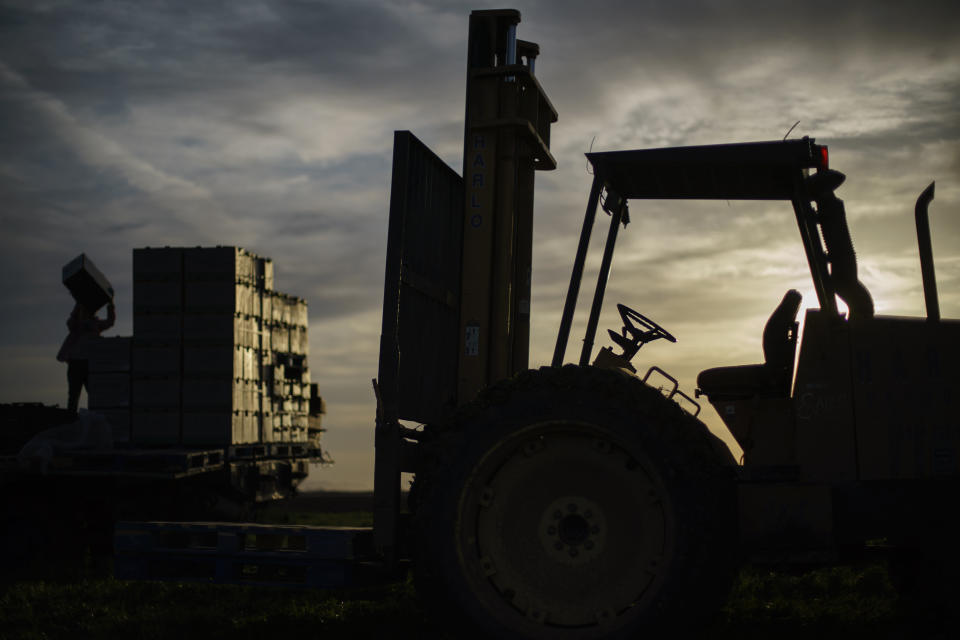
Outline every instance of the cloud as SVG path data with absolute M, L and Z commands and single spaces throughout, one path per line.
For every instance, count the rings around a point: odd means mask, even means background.
M 132 187 L 148 194 L 161 194 L 169 198 L 190 200 L 208 198 L 209 194 L 201 187 L 190 181 L 160 170 L 129 151 L 112 139 L 98 132 L 95 128 L 81 124 L 71 113 L 67 106 L 55 97 L 35 89 L 18 73 L 0 61 L 0 82 L 5 100 L 15 111 L 31 113 L 31 125 L 29 133 L 25 131 L 14 132 L 21 143 L 26 136 L 33 137 L 38 130 L 55 139 L 77 157 L 80 162 L 96 169 L 113 171 L 120 176 Z

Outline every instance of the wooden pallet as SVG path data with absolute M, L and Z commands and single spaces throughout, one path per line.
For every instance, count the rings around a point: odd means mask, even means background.
M 231 446 L 228 450 L 229 457 L 233 460 L 264 459 L 279 459 L 315 457 L 319 455 L 316 450 L 311 448 L 308 443 L 300 443 L 283 442 L 279 443 L 262 443 Z
M 218 523 L 121 522 L 115 527 L 115 575 L 118 579 L 229 583 L 236 584 L 324 588 L 348 586 L 364 580 L 369 571 L 362 561 L 368 554 L 371 538 L 371 528 L 284 526 Z
M 229 455 L 232 460 L 270 458 L 270 452 L 269 445 L 264 443 L 254 443 L 256 444 L 236 445 L 232 445 L 229 449 Z
M 310 451 L 307 443 L 272 443 L 269 445 L 271 456 L 279 458 L 301 458 L 309 456 Z

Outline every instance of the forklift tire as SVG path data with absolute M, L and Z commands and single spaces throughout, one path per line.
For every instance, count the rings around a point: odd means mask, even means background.
M 735 464 L 728 450 L 704 425 L 637 378 L 620 372 L 572 366 L 526 372 L 488 389 L 461 410 L 437 438 L 416 480 L 419 498 L 415 520 L 414 577 L 424 607 L 436 622 L 459 637 L 536 638 L 621 638 L 662 629 L 673 633 L 703 623 L 725 600 L 736 566 Z

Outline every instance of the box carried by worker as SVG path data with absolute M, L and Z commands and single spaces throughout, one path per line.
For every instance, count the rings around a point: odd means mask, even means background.
M 86 255 L 82 253 L 63 267 L 62 274 L 62 281 L 69 290 L 76 301 L 83 305 L 89 312 L 94 313 L 113 298 L 114 290 L 111 284 Z

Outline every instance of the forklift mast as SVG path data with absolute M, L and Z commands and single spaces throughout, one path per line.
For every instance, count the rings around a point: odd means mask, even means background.
M 517 40 L 516 33 L 521 14 L 515 10 L 474 11 L 470 16 L 463 167 L 464 209 L 460 334 L 457 405 L 471 400 L 481 388 L 527 368 L 530 325 L 530 281 L 532 254 L 534 171 L 557 167 L 549 149 L 550 126 L 558 116 L 533 73 L 539 48 L 536 44 Z
M 400 504 L 400 473 L 416 471 L 416 433 L 400 422 L 438 423 L 449 417 L 457 407 L 472 400 L 482 387 L 528 368 L 530 281 L 532 254 L 534 171 L 555 169 L 557 165 L 549 150 L 550 126 L 558 116 L 534 74 L 539 46 L 516 38 L 520 14 L 517 10 L 472 11 L 469 21 L 463 175 L 459 175 L 408 131 L 395 132 L 379 370 L 375 386 L 378 404 L 376 434 L 374 534 L 376 548 L 389 565 L 396 562 Z

